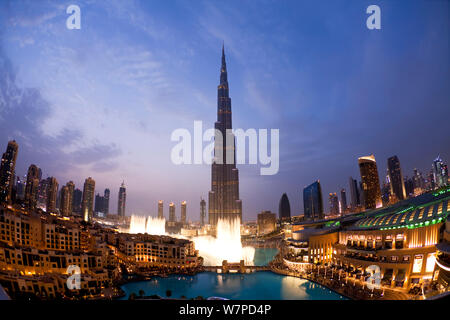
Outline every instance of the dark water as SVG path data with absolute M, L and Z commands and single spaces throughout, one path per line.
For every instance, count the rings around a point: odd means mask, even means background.
M 138 295 L 140 290 L 144 290 L 146 296 L 155 294 L 165 298 L 167 289 L 172 291 L 172 298 L 180 298 L 183 296 L 187 298 L 193 298 L 200 296 L 207 298 L 213 296 L 217 296 L 235 300 L 340 300 L 344 300 L 345 298 L 326 288 L 304 279 L 276 274 L 269 271 L 263 272 L 256 272 L 249 274 L 220 274 L 209 272 L 200 273 L 194 276 L 170 276 L 166 278 L 157 278 L 147 281 L 130 283 L 121 287 L 127 295 L 122 299 L 128 299 L 129 294 L 133 292 Z

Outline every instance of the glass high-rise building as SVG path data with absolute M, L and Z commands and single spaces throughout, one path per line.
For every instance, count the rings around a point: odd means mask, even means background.
M 291 212 L 290 203 L 286 193 L 283 193 L 282 197 L 280 198 L 279 205 L 279 219 L 282 220 L 290 220 L 291 216 Z
M 336 193 L 331 193 L 329 194 L 329 198 L 330 214 L 333 215 L 337 215 L 339 212 L 339 204 L 338 197 Z
M 439 188 L 447 185 L 448 181 L 448 169 L 439 155 L 433 162 L 432 169 L 433 175 L 433 179 L 435 184 L 435 188 Z
M 205 222 L 206 214 L 206 201 L 203 199 L 201 199 L 200 204 L 200 222 L 201 226 L 204 226 Z
M 73 199 L 75 184 L 71 181 L 69 181 L 66 185 L 62 187 L 61 192 L 60 210 L 61 212 L 64 216 L 68 216 L 72 215 L 73 209 Z
M 218 86 L 217 117 L 215 124 L 215 129 L 221 132 L 224 141 L 216 136 L 214 148 L 214 159 L 212 164 L 211 185 L 211 190 L 209 193 L 209 224 L 216 225 L 219 219 L 227 219 L 232 220 L 237 217 L 242 222 L 242 203 L 239 197 L 239 181 L 238 170 L 236 167 L 236 160 L 234 142 L 234 135 L 226 133 L 228 129 L 232 129 L 232 121 L 231 100 L 229 96 L 229 87 L 227 77 L 227 70 L 225 58 L 224 47 L 222 49 L 222 63 L 220 75 L 220 82 Z M 234 163 L 227 163 L 227 152 L 233 152 Z M 234 143 L 226 143 L 226 141 Z M 230 145 L 227 149 L 227 144 Z
M 118 208 L 117 210 L 118 216 L 123 217 L 125 217 L 126 199 L 126 188 L 124 183 L 123 181 L 119 190 L 118 197 Z
M 181 222 L 182 224 L 186 224 L 187 218 L 187 214 L 186 209 L 187 211 L 186 205 L 186 201 L 183 201 L 181 204 Z
M 15 140 L 13 140 L 8 142 L 6 151 L 3 155 L 1 160 L 0 171 L 0 203 L 6 202 L 11 204 L 12 198 L 12 190 L 14 182 L 15 168 L 18 151 L 18 145 Z
M 39 170 L 37 166 L 33 164 L 31 165 L 30 165 L 28 169 L 25 190 L 25 196 L 24 198 L 26 207 L 33 210 L 36 208 L 37 200 L 37 194 L 39 183 Z
M 163 206 L 163 200 L 159 200 L 158 203 L 158 218 L 162 219 L 163 217 L 164 219 Z
M 172 222 L 176 222 L 175 206 L 173 202 L 172 201 L 169 205 L 169 221 Z
M 85 180 L 83 191 L 82 200 L 82 213 L 84 221 L 88 222 L 92 220 L 94 209 L 94 202 L 95 184 L 95 180 L 90 177 Z
M 401 169 L 399 160 L 397 156 L 393 156 L 387 159 L 387 166 L 390 185 L 390 191 L 391 195 L 395 195 L 398 200 L 402 200 L 406 199 L 406 191 L 403 177 Z
M 319 220 L 324 218 L 323 203 L 322 192 L 320 182 L 318 179 L 317 181 L 308 186 L 303 189 L 304 216 L 306 220 Z
M 109 214 L 109 207 L 110 193 L 110 189 L 106 188 L 104 191 L 103 208 L 103 213 L 108 214 Z
M 74 190 L 73 195 L 73 199 L 72 204 L 73 212 L 75 212 L 79 214 L 81 214 L 82 210 L 82 191 L 78 188 Z
M 55 177 L 50 177 L 48 178 L 47 179 L 48 183 L 47 184 L 47 195 L 46 212 L 49 213 L 54 213 L 56 210 L 56 204 L 58 192 L 58 183 Z
M 360 195 L 357 180 L 356 180 L 351 177 L 349 177 L 350 198 L 351 200 L 350 205 L 353 210 L 357 208 L 361 204 L 360 199 Z
M 341 200 L 340 202 L 341 206 L 340 211 L 341 213 L 345 213 L 346 212 L 348 208 L 347 203 L 346 190 L 343 188 L 342 188 L 340 193 L 341 195 Z
M 378 171 L 376 161 L 374 155 L 371 155 L 358 158 L 358 162 L 361 176 L 362 189 L 364 194 L 364 205 L 366 209 L 373 209 L 377 208 L 382 207 L 381 191 L 380 186 Z

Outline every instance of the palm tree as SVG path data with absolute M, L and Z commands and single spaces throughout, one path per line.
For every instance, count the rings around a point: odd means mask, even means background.
M 172 291 L 170 290 L 166 290 L 166 297 L 170 298 L 172 294 Z
M 145 293 L 144 290 L 140 289 L 139 292 L 139 296 L 142 297 L 143 297 Z
M 136 295 L 134 292 L 130 294 L 128 300 L 135 300 L 136 296 Z

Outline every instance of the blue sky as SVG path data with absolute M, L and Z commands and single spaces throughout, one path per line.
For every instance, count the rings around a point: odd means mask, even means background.
M 357 157 L 373 153 L 377 160 L 381 180 L 385 175 L 387 158 L 395 154 L 399 157 L 405 175 L 411 176 L 413 167 L 428 173 L 433 159 L 440 153 L 445 162 L 450 162 L 449 5 L 449 1 L 380 1 L 376 0 L 282 1 L 43 1 L 1 1 L 0 6 L 0 116 L 1 150 L 5 149 L 8 139 L 17 139 L 20 147 L 17 172 L 24 175 L 29 164 L 34 163 L 43 168 L 44 176 L 55 176 L 61 185 L 71 179 L 81 189 L 85 177 L 92 176 L 96 181 L 96 191 L 101 192 L 108 186 L 113 194 L 110 210 L 116 212 L 118 187 L 124 179 L 128 190 L 127 213 L 156 214 L 157 199 L 176 202 L 178 215 L 181 200 L 188 200 L 188 218 L 198 219 L 200 196 L 206 198 L 210 187 L 210 167 L 206 165 L 173 165 L 170 160 L 172 130 L 179 128 L 193 128 L 193 120 L 203 120 L 206 126 L 212 127 L 216 117 L 216 93 L 219 76 L 221 45 L 225 42 L 234 128 L 280 128 L 280 172 L 273 176 L 259 176 L 259 166 L 240 165 L 240 190 L 245 219 L 253 219 L 260 210 L 277 211 L 281 193 L 287 192 L 294 214 L 302 213 L 302 188 L 318 178 L 322 181 L 324 195 L 348 187 L 348 176 L 359 177 Z M 375 3 L 381 7 L 382 30 L 366 29 L 366 7 Z M 81 7 L 81 30 L 68 30 L 66 9 L 72 3 Z

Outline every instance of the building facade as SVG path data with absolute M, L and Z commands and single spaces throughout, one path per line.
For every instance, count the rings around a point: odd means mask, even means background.
M 319 220 L 324 218 L 323 202 L 321 186 L 319 181 L 317 181 L 304 188 L 303 192 L 304 212 L 304 216 L 306 220 Z
M 15 172 L 15 168 L 18 151 L 18 145 L 15 140 L 13 140 L 8 142 L 6 151 L 3 155 L 1 160 L 0 171 L 0 203 L 6 202 L 7 203 L 12 203 L 12 190 L 14 182 Z
M 361 177 L 362 187 L 364 195 L 364 205 L 366 209 L 373 209 L 378 208 L 382 206 L 381 192 L 378 171 L 375 158 L 372 154 L 371 156 L 359 157 L 358 161 Z
M 290 203 L 288 197 L 286 193 L 283 193 L 282 197 L 280 198 L 279 205 L 279 219 L 282 220 L 289 221 L 291 217 L 291 210 Z
M 95 184 L 95 180 L 90 177 L 88 177 L 85 181 L 83 189 L 82 200 L 82 213 L 84 221 L 88 222 L 92 221 L 93 214 L 94 210 L 94 202 Z
M 397 156 L 393 156 L 387 159 L 387 163 L 388 173 L 390 185 L 390 191 L 391 195 L 395 195 L 398 200 L 402 200 L 406 199 L 406 195 L 407 195 L 404 182 L 403 175 L 401 169 L 399 160 Z

